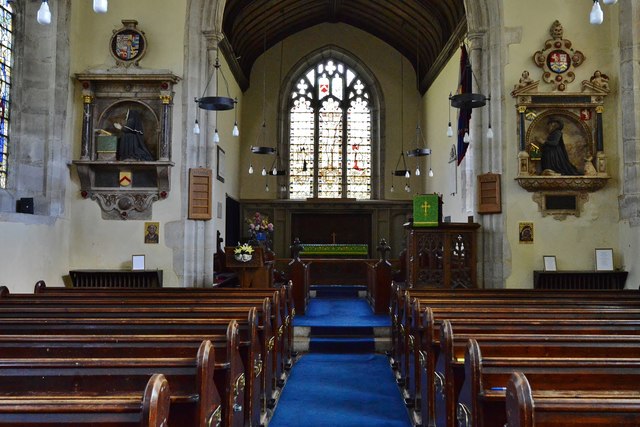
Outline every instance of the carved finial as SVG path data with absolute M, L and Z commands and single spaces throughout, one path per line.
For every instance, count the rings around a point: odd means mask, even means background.
M 293 260 L 299 260 L 300 252 L 304 251 L 304 248 L 300 241 L 298 237 L 296 237 L 293 243 L 290 247 L 292 255 Z
M 557 20 L 555 20 L 551 26 L 550 30 L 550 34 L 553 39 L 559 39 L 559 40 L 563 39 L 563 28 L 561 23 Z
M 377 250 L 379 254 L 380 259 L 384 261 L 387 261 L 389 253 L 390 253 L 391 249 L 384 238 L 382 238 L 377 248 Z

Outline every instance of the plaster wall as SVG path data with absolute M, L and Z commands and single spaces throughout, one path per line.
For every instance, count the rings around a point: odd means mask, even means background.
M 405 151 L 412 144 L 420 101 L 416 88 L 415 74 L 411 65 L 394 49 L 377 38 L 348 25 L 339 23 L 325 24 L 314 26 L 284 40 L 284 50 L 279 43 L 256 60 L 250 78 L 250 87 L 244 94 L 243 100 L 242 117 L 244 125 L 239 169 L 241 186 L 240 195 L 242 199 L 277 199 L 275 179 L 270 178 L 270 192 L 265 192 L 265 178 L 259 174 L 264 163 L 268 169 L 273 158 L 261 159 L 266 156 L 249 156 L 251 145 L 269 145 L 275 147 L 279 135 L 273 123 L 277 123 L 281 83 L 295 64 L 308 55 L 327 45 L 333 45 L 350 52 L 366 66 L 378 81 L 382 91 L 381 107 L 384 121 L 381 130 L 380 140 L 383 157 L 381 164 L 385 168 L 381 171 L 384 184 L 381 193 L 385 199 L 410 199 L 414 193 L 423 191 L 423 180 L 412 176 L 410 184 L 412 191 L 408 193 L 404 191 L 404 178 L 394 180 L 396 191 L 391 192 L 391 171 L 395 169 L 404 138 Z M 263 115 L 267 124 L 267 142 L 258 141 Z M 253 158 L 254 174 L 248 175 L 249 160 Z M 266 66 L 266 95 L 263 89 L 263 78 Z M 412 169 L 416 167 L 412 159 L 407 165 Z M 266 101 L 263 113 L 263 96 Z M 400 132 L 404 123 L 404 135 Z M 404 82 L 399 78 L 403 74 Z
M 457 161 L 449 163 L 451 145 L 457 146 L 457 128 L 458 110 L 449 106 L 449 94 L 454 93 L 458 85 L 459 75 L 460 49 L 448 62 L 448 63 L 423 97 L 423 103 L 426 117 L 423 121 L 424 132 L 428 147 L 432 149 L 431 159 L 427 160 L 434 172 L 434 177 L 428 177 L 426 168 L 422 176 L 426 183 L 426 193 L 437 193 L 442 195 L 443 207 L 443 216 L 450 216 L 452 222 L 467 222 L 467 217 L 470 213 L 464 210 L 460 193 L 462 182 L 460 178 L 460 170 L 456 167 Z M 454 133 L 454 137 L 447 137 L 447 126 L 450 120 Z M 474 149 L 472 144 L 468 149 Z
M 177 278 L 172 268 L 173 254 L 167 243 L 168 236 L 165 232 L 164 224 L 181 217 L 181 188 L 187 187 L 180 173 L 182 162 L 182 144 L 186 144 L 181 105 L 182 94 L 181 83 L 174 85 L 173 127 L 172 138 L 172 161 L 176 164 L 171 170 L 171 190 L 168 198 L 154 203 L 152 220 L 160 223 L 160 238 L 158 244 L 144 244 L 144 221 L 111 221 L 102 219 L 100 208 L 96 202 L 82 199 L 79 193 L 79 181 L 74 167 L 71 173 L 69 210 L 73 226 L 70 230 L 70 255 L 67 263 L 69 269 L 93 268 L 100 269 L 131 268 L 131 254 L 146 254 L 146 269 L 164 269 L 164 281 L 166 286 L 176 286 Z M 144 0 L 133 2 L 122 0 L 112 0 L 109 4 L 109 12 L 104 15 L 93 13 L 90 2 L 77 2 L 72 6 L 70 43 L 71 47 L 71 75 L 93 69 L 104 69 L 113 67 L 115 63 L 109 52 L 109 44 L 112 32 L 122 26 L 121 19 L 136 19 L 140 30 L 145 32 L 148 44 L 146 55 L 141 59 L 140 68 L 168 70 L 181 77 L 183 73 L 184 31 L 186 1 Z M 80 154 L 82 104 L 80 86 L 74 82 L 73 107 L 70 112 L 73 123 L 69 131 L 73 146 L 73 159 L 79 158 Z
M 617 5 L 604 7 L 605 21 L 601 26 L 590 25 L 588 21 L 591 3 L 577 0 L 564 1 L 561 9 L 554 0 L 542 0 L 534 3 L 524 0 L 503 2 L 505 28 L 517 27 L 521 32 L 521 39 L 509 45 L 507 52 L 507 62 L 504 66 L 504 132 L 503 136 L 504 155 L 504 167 L 502 177 L 503 210 L 505 217 L 505 228 L 510 250 L 510 259 L 506 254 L 504 262 L 511 265 L 511 275 L 506 278 L 506 287 L 531 287 L 533 270 L 542 270 L 542 255 L 556 255 L 559 270 L 591 270 L 595 268 L 594 248 L 614 248 L 614 266 L 630 268 L 629 262 L 621 258 L 618 230 L 618 211 L 615 207 L 620 185 L 621 162 L 618 142 L 619 138 L 619 108 L 617 103 L 618 57 L 614 46 L 618 46 L 617 33 Z M 566 91 L 579 92 L 581 82 L 590 78 L 595 70 L 600 70 L 609 76 L 612 92 L 606 99 L 604 117 L 604 134 L 607 169 L 612 178 L 603 190 L 591 193 L 579 217 L 569 216 L 565 218 L 543 217 L 532 199 L 532 194 L 521 188 L 514 180 L 517 173 L 517 119 L 514 99 L 508 95 L 518 81 L 523 70 L 528 70 L 534 80 L 541 79 L 542 72 L 532 61 L 533 52 L 544 49 L 544 42 L 550 38 L 549 29 L 555 18 L 564 26 L 564 38 L 572 41 L 574 49 L 582 51 L 586 57 L 585 62 L 575 70 L 576 78 Z M 534 226 L 534 244 L 518 243 L 518 227 L 520 222 L 532 222 Z M 539 92 L 551 91 L 553 86 L 541 80 Z

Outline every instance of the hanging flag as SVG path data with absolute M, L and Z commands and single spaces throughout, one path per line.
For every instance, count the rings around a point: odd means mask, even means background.
M 457 163 L 459 166 L 466 153 L 469 143 L 464 141 L 464 135 L 469 133 L 469 127 L 472 109 L 470 108 L 459 109 L 457 140 L 458 138 L 457 149 Z M 460 68 L 458 94 L 468 93 L 472 93 L 472 72 L 467 53 L 466 47 L 462 44 L 461 51 Z

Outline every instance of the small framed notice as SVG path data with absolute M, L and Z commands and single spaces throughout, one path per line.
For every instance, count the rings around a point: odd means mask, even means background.
M 613 250 L 610 248 L 596 248 L 595 253 L 596 271 L 614 271 L 613 262 Z
M 132 270 L 145 270 L 145 255 L 132 255 Z
M 543 256 L 544 270 L 545 271 L 557 271 L 556 258 L 555 256 Z

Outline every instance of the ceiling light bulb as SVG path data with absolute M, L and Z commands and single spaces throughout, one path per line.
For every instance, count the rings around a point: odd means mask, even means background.
M 393 185 L 392 185 L 390 189 L 390 192 L 393 192 L 391 193 L 395 192 L 395 189 Z
M 42 25 L 49 25 L 51 22 L 51 14 L 49 6 L 47 0 L 43 0 L 41 5 L 37 13 L 37 22 Z
M 404 189 L 405 189 L 406 192 L 410 192 L 411 190 L 409 185 L 407 184 L 406 184 Z
M 491 126 L 489 125 L 486 136 L 487 136 L 487 139 L 492 140 L 494 136 L 494 134 Z
M 267 174 L 267 172 L 265 168 L 263 167 L 261 174 L 262 176 L 266 176 Z
M 421 174 L 421 172 L 418 165 L 416 168 L 415 174 L 416 176 L 420 176 Z
M 250 164 L 248 172 L 249 174 L 253 174 L 254 170 L 252 164 Z
M 463 142 L 468 143 L 471 141 L 470 137 L 468 132 L 465 132 L 463 139 Z
M 603 0 L 603 3 L 607 5 L 611 5 L 617 3 L 617 0 Z
M 217 128 L 216 128 L 214 132 L 213 141 L 216 144 L 220 142 L 220 137 Z
M 265 186 L 265 192 L 269 192 L 270 191 L 269 186 L 267 183 Z
M 590 16 L 590 23 L 593 24 L 597 25 L 602 24 L 603 20 L 603 12 L 600 6 L 599 1 L 600 0 L 594 0 L 593 8 L 592 9 L 589 16 Z
M 234 126 L 232 131 L 232 135 L 235 137 L 238 137 L 239 135 L 239 129 L 236 121 L 234 124 Z
M 406 170 L 405 174 L 405 178 L 410 178 L 410 174 L 409 170 Z
M 451 122 L 448 123 L 447 133 L 447 137 L 452 137 L 453 135 L 453 130 L 451 124 Z
M 94 12 L 99 13 L 107 13 L 108 7 L 108 0 L 93 0 L 93 6 Z
M 200 133 L 200 129 L 199 125 L 198 120 L 195 120 L 194 129 L 193 127 L 193 132 L 195 135 L 199 135 Z
M 433 177 L 434 176 L 434 172 L 433 172 L 432 168 L 430 168 L 428 174 L 429 177 Z
M 272 170 L 272 174 L 273 176 L 277 176 L 278 172 L 277 168 L 274 166 Z

